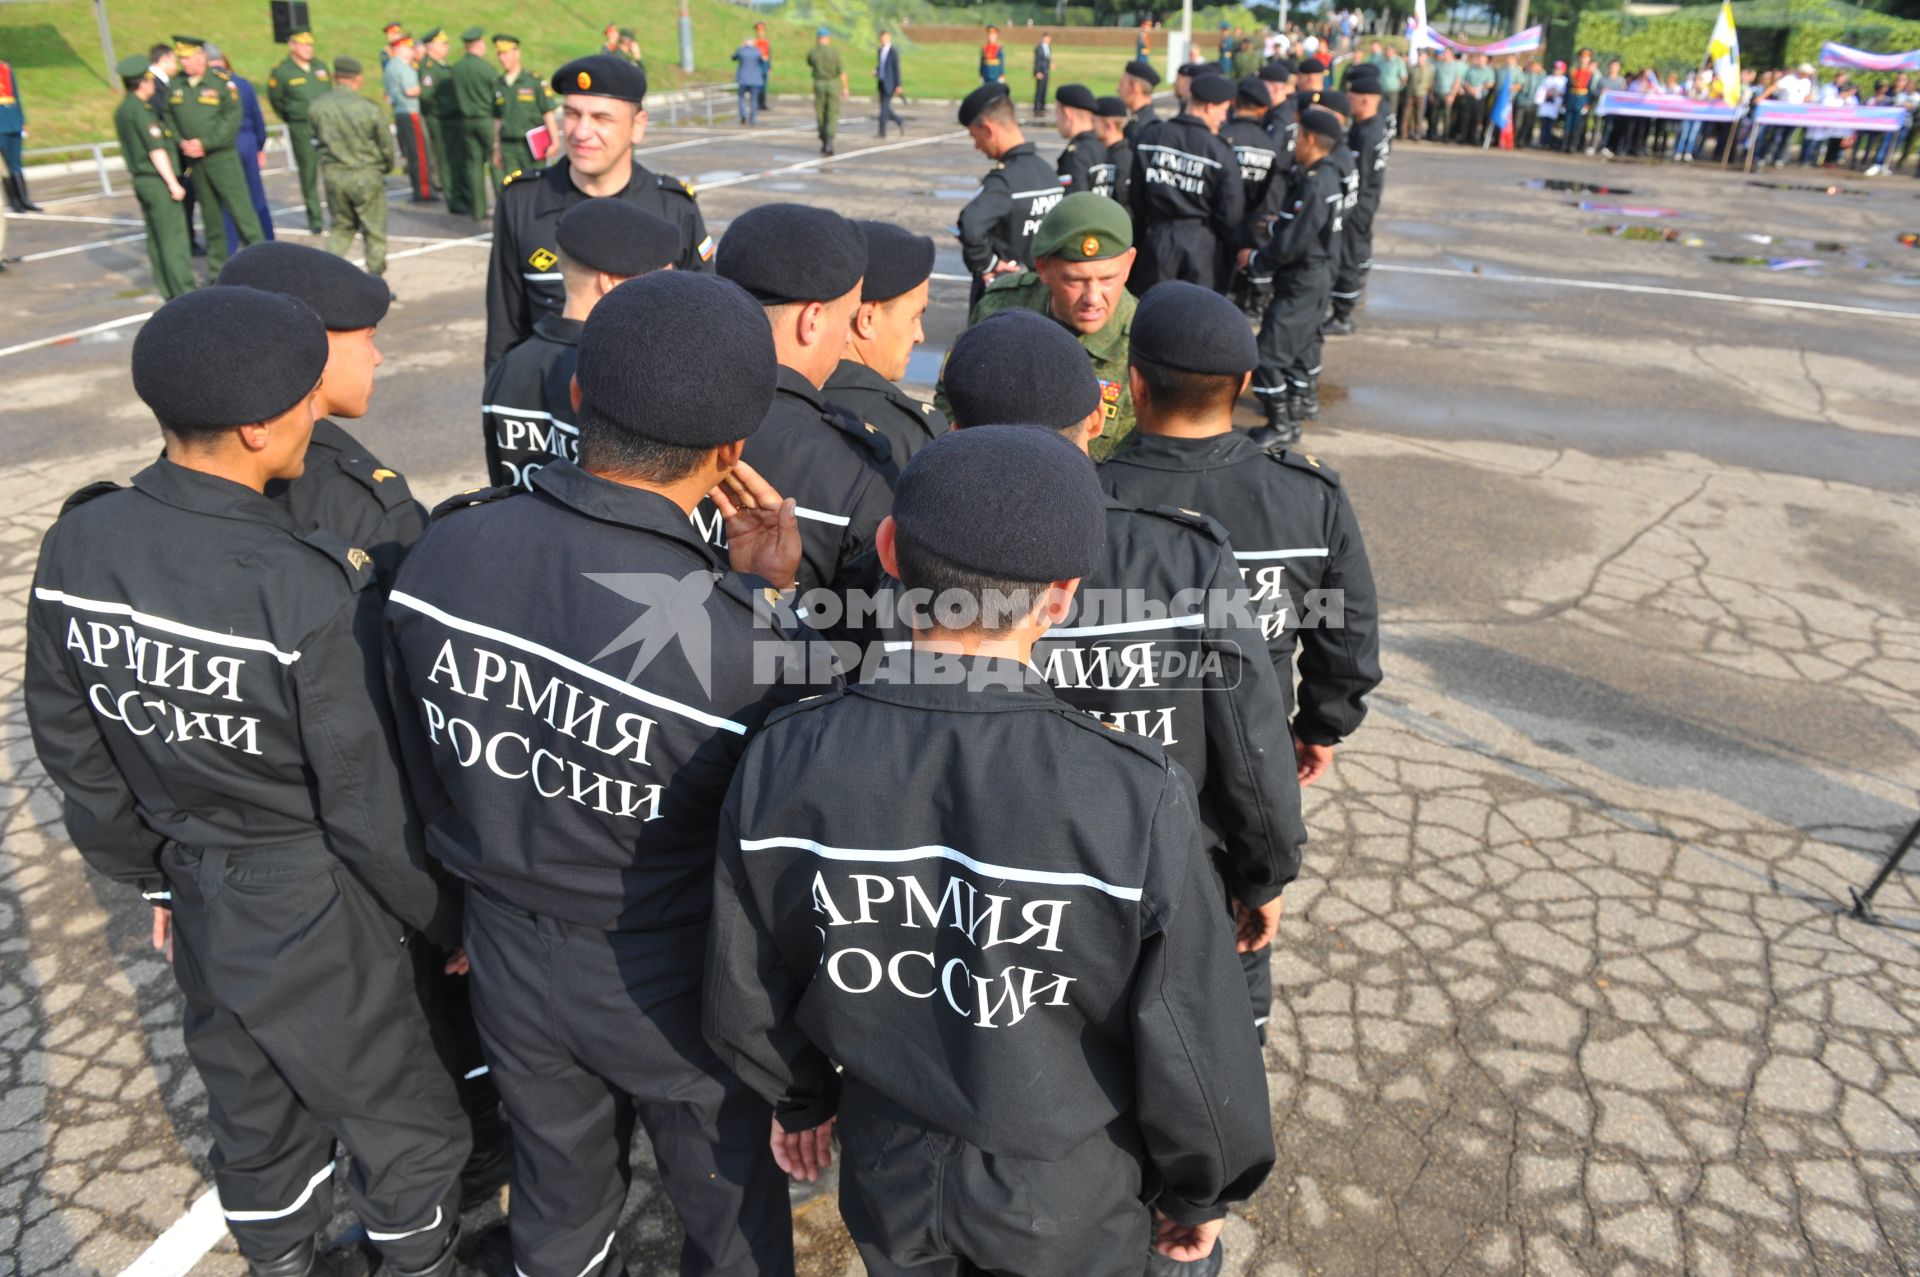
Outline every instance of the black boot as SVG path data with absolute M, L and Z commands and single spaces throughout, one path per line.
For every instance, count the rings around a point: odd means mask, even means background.
M 308 1277 L 314 1268 L 318 1250 L 316 1240 L 313 1236 L 309 1236 L 280 1256 L 265 1260 L 247 1260 L 252 1277 Z
M 1352 335 L 1356 330 L 1355 321 L 1349 316 L 1341 316 L 1335 313 L 1323 326 L 1323 334 L 1327 336 L 1345 336 Z
M 16 188 L 19 207 L 16 211 L 39 213 L 44 211 L 41 207 L 32 202 L 24 174 L 16 172 L 12 179 Z
M 14 213 L 22 213 L 27 212 L 17 176 L 9 173 L 4 179 L 4 188 L 8 209 Z
M 1283 451 L 1300 440 L 1300 426 L 1291 416 L 1287 400 L 1279 396 L 1261 396 L 1260 401 L 1267 417 L 1266 424 L 1248 431 L 1249 440 L 1270 453 Z
M 1317 376 L 1300 386 L 1290 386 L 1289 400 L 1292 415 L 1298 423 L 1317 420 L 1319 414 L 1319 407 L 1317 395 Z
M 472 1271 L 458 1262 L 456 1250 L 460 1237 L 460 1231 L 457 1224 L 449 1230 L 443 1249 L 435 1258 L 425 1265 L 411 1268 L 402 1266 L 388 1257 L 385 1263 L 385 1269 L 389 1277 L 464 1277 Z
M 472 1118 L 472 1151 L 460 1175 L 460 1209 L 463 1214 L 479 1207 L 496 1196 L 500 1188 L 509 1182 L 514 1163 L 512 1146 L 502 1107 L 497 1106 Z

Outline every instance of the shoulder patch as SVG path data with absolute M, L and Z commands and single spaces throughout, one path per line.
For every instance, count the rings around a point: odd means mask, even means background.
M 102 481 L 86 485 L 69 496 L 61 507 L 60 515 L 63 516 L 72 510 L 92 500 L 108 493 L 120 490 L 120 485 L 109 481 Z
M 829 404 L 821 416 L 851 440 L 870 464 L 889 467 L 894 463 L 891 441 L 874 427 L 845 410 Z
M 1139 512 L 1166 519 L 1202 532 L 1217 543 L 1225 544 L 1228 540 L 1228 533 L 1220 523 L 1206 514 L 1181 507 L 1161 505 L 1149 508 L 1141 508 Z
M 406 479 L 394 470 L 381 466 L 371 458 L 360 456 L 348 456 L 340 459 L 338 467 L 370 492 L 385 509 L 393 509 L 411 502 L 413 498 Z
M 1098 717 L 1093 713 L 1063 705 L 1058 712 L 1064 720 L 1088 732 L 1103 742 L 1123 748 L 1162 767 L 1168 765 L 1164 749 L 1157 741 L 1127 731 Z
M 1277 462 L 1292 469 L 1306 472 L 1335 488 L 1341 484 L 1337 473 L 1311 454 L 1288 449 L 1275 453 L 1267 454 Z
M 372 556 L 362 548 L 350 546 L 335 534 L 320 529 L 300 536 L 300 541 L 320 553 L 341 570 L 354 593 L 366 589 L 376 581 Z
M 1017 274 L 1003 275 L 988 284 L 985 291 L 1005 290 L 1015 288 L 1028 287 L 1038 282 L 1039 278 L 1036 272 L 1026 271 Z
M 662 174 L 656 174 L 656 183 L 659 189 L 682 195 L 691 200 L 696 198 L 696 187 L 680 178 Z
M 445 499 L 432 510 L 428 520 L 435 521 L 468 508 L 509 497 L 525 490 L 512 485 L 476 488 Z
M 522 176 L 523 170 L 517 169 L 501 178 L 504 186 L 510 184 Z

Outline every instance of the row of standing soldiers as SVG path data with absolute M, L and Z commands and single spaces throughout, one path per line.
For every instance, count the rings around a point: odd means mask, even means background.
M 1252 387 L 1268 418 L 1264 441 L 1283 444 L 1297 441 L 1302 424 L 1317 417 L 1323 335 L 1350 335 L 1371 263 L 1373 222 L 1383 190 L 1393 122 L 1376 66 L 1349 66 L 1343 91 L 1322 87 L 1330 67 L 1316 56 L 1297 65 L 1278 58 L 1236 82 L 1212 63 L 1182 66 L 1174 86 L 1180 112 L 1170 119 L 1157 118 L 1152 99 L 1160 75 L 1144 60 L 1127 64 L 1113 97 L 1096 97 L 1083 84 L 1064 85 L 1055 94 L 1065 149 L 1050 167 L 1021 131 L 1003 85 L 984 85 L 962 102 L 960 120 L 995 166 L 959 220 L 963 257 L 975 278 L 974 305 L 990 314 L 995 306 L 982 297 L 996 288 L 1030 288 L 1033 282 L 1032 237 L 1042 218 L 1066 193 L 1087 192 L 1114 199 L 1132 214 L 1138 251 L 1127 287 L 1136 296 L 1163 279 L 1191 282 L 1230 294 L 1260 326 L 1261 365 Z

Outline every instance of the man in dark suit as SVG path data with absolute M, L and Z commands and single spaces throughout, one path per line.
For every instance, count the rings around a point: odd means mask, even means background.
M 905 131 L 904 122 L 892 108 L 892 98 L 900 90 L 901 80 L 898 54 L 892 43 L 890 32 L 880 31 L 875 73 L 878 104 L 879 136 L 884 138 L 887 124 L 890 118 L 903 136 Z
M 1043 120 L 1047 113 L 1048 92 L 1051 70 L 1051 33 L 1043 33 L 1034 51 L 1033 71 L 1035 87 L 1032 111 L 1034 120 Z

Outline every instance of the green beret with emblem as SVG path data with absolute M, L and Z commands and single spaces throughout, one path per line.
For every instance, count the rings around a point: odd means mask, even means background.
M 1119 256 L 1134 247 L 1133 224 L 1127 210 L 1110 198 L 1089 192 L 1077 192 L 1066 196 L 1044 216 L 1031 243 L 1035 257 L 1054 257 L 1069 261 L 1101 260 Z

